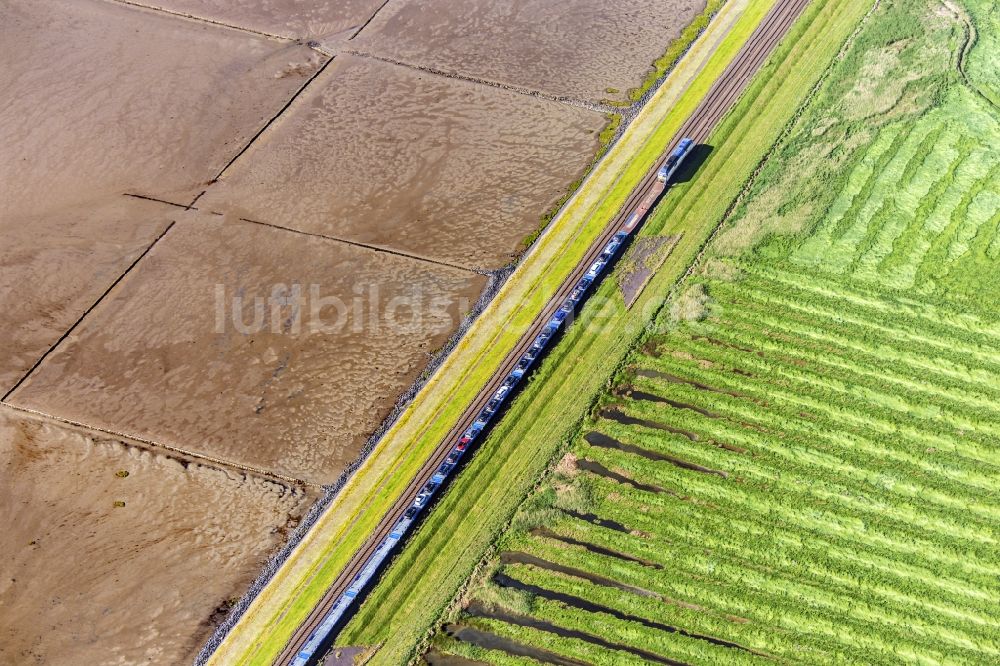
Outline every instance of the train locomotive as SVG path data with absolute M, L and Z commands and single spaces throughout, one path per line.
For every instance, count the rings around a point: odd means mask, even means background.
M 308 666 L 359 594 L 364 590 L 401 540 L 412 527 L 418 516 L 453 472 L 470 445 L 477 440 L 541 355 L 551 340 L 566 323 L 640 222 L 665 189 L 670 180 L 695 145 L 691 138 L 683 138 L 658 169 L 655 184 L 628 216 L 620 229 L 611 238 L 566 299 L 552 316 L 470 425 L 459 437 L 448 455 L 429 480 L 420 490 L 390 533 L 370 556 L 344 593 L 339 597 L 307 639 L 300 651 L 289 661 L 289 666 Z

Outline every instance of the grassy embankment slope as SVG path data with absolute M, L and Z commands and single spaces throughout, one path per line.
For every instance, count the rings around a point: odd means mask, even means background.
M 404 663 L 446 602 L 468 576 L 565 439 L 569 437 L 588 408 L 589 399 L 603 387 L 670 290 L 691 263 L 733 199 L 870 5 L 867 0 L 841 0 L 812 5 L 752 84 L 737 108 L 716 132 L 711 141 L 714 149 L 692 182 L 677 186 L 658 209 L 642 234 L 681 235 L 671 256 L 630 311 L 625 309 L 613 278 L 605 282 L 482 447 L 396 562 L 342 636 L 340 644 L 384 644 L 371 663 Z
M 691 275 L 658 318 L 659 330 L 645 335 L 572 438 L 566 455 L 525 503 L 465 596 L 472 612 L 453 611 L 449 631 L 435 637 L 435 649 L 498 664 L 535 663 L 511 654 L 515 643 L 596 665 L 673 659 L 690 664 L 745 664 L 774 662 L 987 664 L 1000 662 L 1000 528 L 1000 277 L 1000 111 L 981 90 L 996 89 L 984 24 L 964 64 L 969 86 L 957 69 L 967 36 L 962 11 L 980 21 L 990 13 L 989 2 L 885 0 L 766 163 Z M 487 650 L 470 628 L 512 642 Z
M 638 181 L 662 152 L 664 143 L 705 94 L 712 83 L 771 6 L 774 0 L 729 0 L 622 137 L 594 169 L 587 180 L 545 232 L 494 300 L 380 443 L 289 560 L 284 565 L 212 657 L 211 664 L 269 664 L 350 557 L 361 544 L 417 470 L 542 307 Z M 695 38 L 687 32 L 683 39 Z

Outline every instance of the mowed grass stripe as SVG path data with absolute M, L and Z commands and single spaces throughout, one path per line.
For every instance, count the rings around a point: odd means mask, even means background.
M 789 523 L 779 516 L 769 516 L 765 513 L 740 515 L 736 517 L 721 514 L 712 510 L 701 510 L 696 502 L 677 500 L 668 496 L 654 496 L 627 488 L 606 479 L 591 479 L 589 486 L 609 492 L 608 499 L 601 502 L 600 511 L 602 515 L 624 516 L 630 512 L 630 528 L 641 532 L 641 537 L 679 548 L 699 548 L 703 538 L 707 548 L 716 542 L 712 535 L 740 536 L 739 540 L 726 540 L 738 549 L 740 542 L 749 540 L 764 543 L 777 539 L 801 540 L 813 544 L 818 548 L 828 547 L 843 550 L 845 559 L 871 556 L 884 563 L 887 571 L 908 571 L 910 577 L 926 585 L 940 588 L 950 594 L 970 597 L 974 608 L 982 608 L 982 602 L 990 602 L 992 596 L 987 592 L 993 573 L 983 573 L 944 579 L 937 573 L 939 566 L 914 553 L 871 544 L 865 539 L 859 540 L 859 532 L 854 530 L 831 532 L 796 523 Z M 697 521 L 690 520 L 696 515 Z
M 653 578 L 670 577 L 675 574 L 688 576 L 692 579 L 701 579 L 708 573 L 719 575 L 722 560 L 711 550 L 711 572 L 704 570 L 706 555 L 710 546 L 691 548 L 685 556 L 684 549 L 672 548 L 671 556 L 660 560 L 666 570 L 657 576 L 644 576 L 640 573 L 630 576 L 622 576 L 622 568 L 637 571 L 637 565 L 621 562 L 611 562 L 599 555 L 588 553 L 577 553 L 567 560 L 555 553 L 563 550 L 521 544 L 522 548 L 546 559 L 564 563 L 571 561 L 577 562 L 576 566 L 607 575 L 611 571 L 617 573 L 613 577 L 628 584 L 649 587 L 661 593 L 665 592 L 653 584 Z M 870 589 L 883 592 L 884 599 L 874 604 L 879 610 L 889 602 L 909 605 L 909 608 L 895 607 L 895 615 L 887 614 L 881 619 L 900 624 L 904 631 L 911 622 L 919 623 L 929 607 L 951 617 L 955 645 L 967 647 L 970 643 L 970 637 L 982 632 L 985 627 L 990 626 L 990 621 L 963 603 L 964 610 L 949 604 L 937 604 L 915 595 L 908 595 L 875 585 Z M 848 600 L 856 595 L 858 578 L 840 574 L 836 567 L 824 568 L 813 562 L 805 577 L 810 580 L 821 576 L 830 599 L 838 593 Z M 804 573 L 758 557 L 750 560 L 744 556 L 730 562 L 737 568 L 752 568 L 762 574 L 780 578 L 778 586 L 787 589 Z M 593 561 L 593 566 L 580 566 L 583 561 Z M 831 581 L 839 578 L 839 584 L 831 585 Z M 829 601 L 835 607 L 837 602 Z M 720 505 L 719 510 L 727 508 Z
M 687 473 L 672 466 L 646 464 L 627 453 L 606 449 L 594 449 L 586 451 L 587 458 L 644 486 L 653 485 L 665 492 L 693 498 L 697 503 L 722 510 L 748 510 L 761 511 L 770 503 L 782 503 L 777 513 L 792 519 L 813 522 L 816 516 L 861 530 L 888 543 L 918 545 L 957 565 L 963 557 L 974 557 L 981 562 L 988 562 L 996 550 L 996 540 L 992 525 L 963 523 L 954 517 L 950 520 L 939 511 L 929 510 L 921 515 L 912 505 L 887 493 L 869 490 L 862 495 L 863 485 L 853 489 L 847 485 L 826 478 L 806 484 L 793 465 L 789 465 L 788 473 L 755 471 L 755 476 L 739 476 L 737 482 L 704 475 Z M 977 564 L 976 569 L 983 574 L 998 575 L 1000 570 L 988 564 Z
M 698 483 L 688 483 L 684 477 L 685 472 L 664 464 L 652 466 L 628 458 L 633 454 L 590 448 L 579 452 L 587 458 L 645 484 L 654 484 L 684 496 L 692 496 L 700 501 L 699 507 L 706 504 L 716 507 L 724 506 L 721 500 L 704 490 L 704 485 L 713 483 L 715 488 L 725 488 L 727 484 L 738 484 L 743 492 L 756 495 L 758 500 L 772 497 L 786 500 L 794 487 L 802 484 L 803 477 L 794 466 L 784 467 L 780 478 L 769 474 L 767 456 L 755 456 L 751 459 L 755 464 L 732 470 L 733 476 L 723 481 L 697 478 Z M 846 489 L 837 484 L 827 482 L 818 488 L 815 484 L 808 492 L 808 497 L 798 508 L 809 512 L 818 507 L 830 511 L 832 516 L 843 515 L 848 519 L 862 520 L 866 530 L 878 525 L 870 511 L 850 511 L 851 501 L 841 502 L 840 498 L 855 497 L 870 505 L 878 512 L 889 510 L 901 513 L 912 503 L 912 497 L 896 498 L 890 493 L 876 493 L 863 486 Z M 992 604 L 984 609 L 975 601 L 970 601 L 971 607 L 991 611 Z M 651 560 L 660 564 L 660 558 L 654 555 Z M 838 510 L 827 509 L 832 503 Z M 989 531 L 991 524 L 981 528 Z
M 602 431 L 626 443 L 685 459 L 709 468 L 733 469 L 744 463 L 744 458 L 718 460 L 718 442 L 746 448 L 754 458 L 780 451 L 786 460 L 837 470 L 842 463 L 848 476 L 857 468 L 871 467 L 872 480 L 907 488 L 913 495 L 933 502 L 967 508 L 970 512 L 992 519 L 999 510 L 996 494 L 997 471 L 990 474 L 974 461 L 923 449 L 892 455 L 901 448 L 887 446 L 886 442 L 900 443 L 900 438 L 889 439 L 877 432 L 858 430 L 802 410 L 818 403 L 805 404 L 776 399 L 764 409 L 727 396 L 720 396 L 702 404 L 720 417 L 710 419 L 647 401 L 628 402 L 622 405 L 625 415 L 656 423 L 669 425 L 698 435 L 697 443 L 682 436 L 668 436 L 651 425 L 645 430 L 605 420 L 598 426 Z M 674 393 L 679 400 L 696 400 L 699 396 Z M 789 446 L 783 446 L 771 432 L 777 432 L 782 441 L 787 438 Z M 761 394 L 771 394 L 775 390 L 763 384 Z M 666 390 L 663 386 L 652 385 L 647 388 Z M 800 394 L 789 392 L 790 401 Z M 845 409 L 857 402 L 845 401 Z
M 748 297 L 726 304 L 726 313 L 719 316 L 728 324 L 745 328 L 758 313 L 765 313 L 771 322 L 765 332 L 776 341 L 793 346 L 802 359 L 838 367 L 859 376 L 871 376 L 918 394 L 932 394 L 949 404 L 975 406 L 975 411 L 997 412 L 997 402 L 1000 397 L 1000 387 L 964 379 L 976 368 L 969 368 L 961 352 L 944 352 L 947 368 L 966 368 L 960 380 L 954 374 L 928 373 L 926 363 L 916 363 L 883 332 L 830 319 L 824 321 L 822 316 L 808 311 L 786 310 L 780 318 L 773 317 L 774 308 L 763 298 Z M 815 329 L 822 333 L 836 332 L 837 339 L 812 335 Z
M 968 390 L 970 394 L 964 409 L 959 409 L 955 417 L 963 429 L 980 430 L 983 437 L 990 437 L 993 408 L 989 401 L 995 391 L 993 387 L 975 384 L 975 379 L 990 380 L 996 373 L 960 365 L 946 358 L 924 356 L 912 361 L 906 352 L 886 343 L 852 343 L 858 339 L 847 335 L 830 333 L 819 328 L 811 329 L 790 319 L 774 318 L 768 315 L 769 307 L 747 308 L 742 312 L 735 308 L 716 327 L 703 327 L 701 336 L 688 338 L 690 344 L 700 346 L 723 343 L 737 346 L 755 343 L 754 317 L 777 330 L 782 337 L 791 337 L 797 334 L 803 335 L 808 344 L 825 345 L 840 345 L 845 348 L 845 354 L 836 356 L 802 350 L 798 358 L 790 356 L 780 343 L 757 337 L 764 351 L 778 352 L 770 358 L 805 371 L 827 362 L 834 366 L 839 358 L 860 361 L 866 357 L 882 358 L 887 367 L 887 381 L 905 382 L 916 372 L 925 371 L 929 386 L 914 388 L 917 393 L 931 393 L 942 390 L 959 391 Z M 948 414 L 948 404 L 932 406 L 911 406 L 912 410 Z M 746 363 L 752 365 L 756 360 L 734 350 L 719 358 L 748 357 Z M 894 363 L 907 363 L 895 377 L 890 374 Z M 961 403 L 961 393 L 952 393 L 951 403 Z M 859 373 L 859 382 L 866 373 Z
M 996 350 L 1000 334 L 1000 325 L 992 318 L 983 318 L 976 313 L 947 302 L 933 302 L 915 299 L 904 292 L 884 291 L 880 294 L 865 283 L 833 280 L 829 276 L 810 272 L 789 262 L 775 261 L 768 264 L 739 262 L 739 271 L 754 282 L 764 284 L 769 281 L 802 296 L 804 301 L 833 301 L 853 311 L 865 312 L 881 321 L 890 311 L 896 324 L 912 331 L 913 327 L 933 332 L 934 336 L 952 338 L 959 342 L 970 342 L 975 347 L 980 345 Z
M 993 599 L 973 583 L 944 579 L 925 562 L 904 560 L 891 550 L 882 555 L 869 551 L 861 556 L 857 539 L 837 537 L 778 522 L 755 520 L 753 516 L 722 517 L 711 511 L 698 511 L 698 520 L 692 525 L 677 523 L 678 513 L 690 514 L 692 508 L 674 503 L 657 504 L 651 507 L 642 501 L 647 510 L 635 529 L 644 528 L 642 536 L 620 533 L 595 526 L 591 529 L 582 529 L 577 525 L 563 525 L 556 529 L 604 547 L 654 560 L 656 552 L 663 552 L 665 548 L 725 553 L 735 561 L 745 558 L 740 543 L 732 538 L 732 534 L 769 544 L 766 556 L 793 562 L 819 560 L 846 571 L 856 570 L 855 575 L 861 578 L 876 580 L 882 585 L 894 585 L 911 594 L 925 594 L 927 599 L 939 598 L 955 609 L 968 609 L 979 613 L 992 610 Z
M 932 608 L 963 623 L 970 623 L 975 631 L 989 625 L 993 604 L 981 595 L 970 595 L 960 588 L 942 588 L 926 570 L 911 571 L 905 575 L 898 570 L 904 564 L 895 559 L 886 559 L 887 566 L 879 566 L 847 556 L 847 552 L 829 553 L 822 549 L 805 548 L 804 557 L 797 555 L 803 548 L 803 540 L 811 540 L 811 535 L 792 526 L 785 528 L 734 518 L 732 532 L 744 534 L 754 534 L 770 546 L 753 561 L 789 575 L 814 574 L 818 569 L 847 582 L 846 594 L 856 594 L 858 579 L 865 578 L 885 599 L 920 608 Z M 663 567 L 671 566 L 674 550 L 687 553 L 695 557 L 705 557 L 706 551 L 733 564 L 748 560 L 733 540 L 715 535 L 702 533 L 697 545 L 680 543 L 672 548 L 668 555 L 663 546 L 675 542 L 684 533 L 678 533 L 669 522 L 656 533 L 656 541 L 633 538 L 628 540 L 600 528 L 590 532 L 567 530 L 595 545 L 625 553 L 643 557 Z
M 795 408 L 784 413 L 800 417 L 787 426 L 780 423 L 769 426 L 757 423 L 766 429 L 765 434 L 777 437 L 785 433 L 788 427 L 799 428 L 811 420 L 818 423 L 844 421 L 851 433 L 870 438 L 887 438 L 891 441 L 908 440 L 909 444 L 903 451 L 932 453 L 940 452 L 944 465 L 951 465 L 953 454 L 963 458 L 955 469 L 965 468 L 970 476 L 965 480 L 987 490 L 995 488 L 999 463 L 995 438 L 988 433 L 978 433 L 974 428 L 967 432 L 931 421 L 926 430 L 916 427 L 919 417 L 893 418 L 897 413 L 875 405 L 871 406 L 871 418 L 860 417 L 851 409 L 862 401 L 866 404 L 874 399 L 872 394 L 852 394 L 847 386 L 838 389 L 834 380 L 823 377 L 821 373 L 784 360 L 730 352 L 719 352 L 702 338 L 679 338 L 672 341 L 678 353 L 695 357 L 688 362 L 689 372 L 700 373 L 701 378 L 737 391 L 742 387 L 747 396 L 765 400 L 777 410 Z M 744 385 L 729 375 L 741 376 L 745 373 L 756 375 L 774 373 L 765 383 Z M 768 418 L 766 409 L 748 413 L 755 419 Z M 714 363 L 721 367 L 714 370 L 700 366 Z M 752 410 L 748 406 L 734 403 L 734 408 Z M 720 401 L 721 397 L 706 398 Z
M 851 205 L 833 230 L 831 242 L 823 262 L 823 270 L 838 273 L 848 272 L 858 246 L 877 212 L 890 195 L 885 182 L 901 177 L 911 156 L 916 152 L 919 144 L 919 136 L 915 137 L 900 126 L 896 126 L 889 130 L 883 130 L 882 134 L 895 136 L 885 152 L 880 155 L 862 189 L 853 199 Z
M 714 637 L 724 635 L 748 649 L 756 650 L 755 646 L 768 645 L 768 654 L 778 657 L 809 657 L 818 661 L 823 654 L 836 649 L 835 643 L 824 638 L 817 644 L 804 646 L 800 632 L 787 630 L 767 624 L 759 624 L 743 618 L 676 600 L 665 601 L 640 595 L 623 593 L 557 572 L 526 565 L 508 565 L 503 568 L 504 574 L 523 583 L 540 587 L 556 593 L 575 596 L 618 611 L 659 623 L 670 622 L 702 635 Z M 728 651 L 720 656 L 728 657 Z
M 793 392 L 785 392 L 777 386 L 762 382 L 752 384 L 726 381 L 735 374 L 716 357 L 717 369 L 706 369 L 699 364 L 699 359 L 670 358 L 650 359 L 646 366 L 678 376 L 687 376 L 693 381 L 707 382 L 742 390 L 747 397 L 760 396 L 772 399 L 766 403 L 766 408 L 788 416 L 792 423 L 775 422 L 765 409 L 755 409 L 738 399 L 727 404 L 744 418 L 740 426 L 726 429 L 726 424 L 709 421 L 689 424 L 700 437 L 699 442 L 715 448 L 736 445 L 755 452 L 760 443 L 760 434 L 754 432 L 753 427 L 765 428 L 769 437 L 774 433 L 791 436 L 798 434 L 817 439 L 816 445 L 824 443 L 823 450 L 850 457 L 852 451 L 887 463 L 891 461 L 912 469 L 917 476 L 937 475 L 959 486 L 959 491 L 972 493 L 975 498 L 995 498 L 997 473 L 995 468 L 948 448 L 942 449 L 942 455 L 929 457 L 927 448 L 890 446 L 882 433 L 869 428 L 839 433 L 834 437 L 827 432 L 826 421 L 806 410 L 825 404 Z M 664 438 L 662 430 L 650 429 L 649 434 Z M 724 402 L 704 403 L 722 410 Z
M 636 650 L 649 651 L 671 660 L 679 660 L 688 664 L 704 664 L 708 666 L 719 663 L 720 658 L 724 656 L 730 663 L 751 665 L 758 662 L 758 656 L 736 649 L 715 645 L 708 641 L 647 627 L 642 624 L 619 619 L 605 613 L 594 613 L 537 597 L 532 603 L 532 616 L 563 627 L 586 626 L 588 632 L 619 644 L 628 646 Z
M 976 544 L 957 544 L 941 536 L 928 538 L 926 534 L 884 525 L 876 519 L 867 521 L 849 513 L 835 511 L 828 503 L 812 501 L 807 497 L 735 491 L 730 494 L 719 494 L 705 488 L 693 488 L 691 484 L 663 488 L 670 491 L 646 498 L 647 503 L 658 502 L 668 506 L 680 501 L 682 506 L 720 510 L 723 506 L 728 510 L 760 514 L 755 520 L 780 520 L 799 523 L 804 530 L 827 531 L 848 538 L 863 532 L 866 545 L 923 558 L 953 568 L 957 577 L 978 585 L 988 584 L 992 577 L 998 576 L 998 569 L 990 558 L 993 551 L 984 547 L 986 559 L 971 561 Z M 807 500 L 804 505 L 788 506 L 779 500 Z M 741 506 L 740 500 L 748 503 Z
M 584 551 L 572 553 L 534 539 L 520 544 L 521 550 L 554 564 L 586 570 L 682 603 L 692 604 L 724 613 L 739 615 L 754 621 L 762 609 L 779 607 L 785 609 L 779 627 L 809 627 L 808 631 L 834 636 L 850 630 L 853 640 L 870 650 L 877 650 L 886 637 L 896 649 L 902 646 L 915 651 L 928 651 L 945 656 L 930 638 L 945 635 L 950 645 L 951 654 L 956 656 L 975 647 L 974 641 L 954 625 L 931 624 L 921 621 L 919 613 L 906 613 L 894 606 L 887 610 L 883 601 L 870 599 L 858 600 L 855 591 L 839 594 L 827 587 L 827 581 L 813 583 L 761 566 L 749 560 L 731 565 L 703 552 L 686 556 L 678 551 L 662 575 L 650 577 L 636 565 L 628 565 Z M 881 623 L 884 633 L 882 638 L 862 639 L 872 621 Z M 835 621 L 828 620 L 831 611 L 844 607 L 850 608 Z M 713 582 L 705 586 L 701 582 L 710 576 Z M 985 648 L 994 651 L 993 645 Z
M 959 381 L 953 376 L 936 376 L 925 372 L 925 382 L 920 382 L 918 369 L 914 367 L 897 369 L 893 363 L 886 363 L 885 345 L 876 344 L 863 351 L 856 346 L 844 349 L 842 354 L 831 353 L 829 345 L 855 338 L 840 333 L 835 340 L 832 336 L 813 336 L 804 316 L 797 322 L 794 317 L 776 318 L 769 316 L 773 309 L 767 305 L 748 302 L 729 308 L 716 327 L 703 329 L 706 335 L 738 341 L 743 344 L 759 344 L 769 362 L 783 365 L 791 372 L 798 370 L 803 374 L 819 375 L 816 383 L 849 388 L 898 411 L 902 418 L 930 418 L 936 421 L 927 427 L 945 429 L 952 428 L 984 438 L 995 439 L 1000 430 L 994 425 L 997 414 L 996 390 L 981 390 L 980 385 Z M 791 340 L 797 343 L 793 356 L 787 355 Z M 863 365 L 869 358 L 873 364 L 866 372 Z M 691 338 L 693 345 L 702 341 L 696 338 Z M 933 404 L 928 398 L 937 399 Z
M 964 482 L 969 474 L 941 473 L 932 466 L 919 467 L 911 462 L 886 462 L 877 450 L 855 451 L 857 441 L 850 432 L 846 438 L 839 432 L 824 436 L 824 431 L 837 429 L 837 423 L 817 423 L 803 419 L 792 411 L 773 414 L 766 421 L 753 412 L 734 412 L 724 421 L 705 419 L 696 415 L 671 414 L 662 408 L 644 402 L 626 404 L 627 415 L 670 424 L 698 434 L 702 440 L 736 441 L 752 451 L 752 455 L 732 460 L 719 461 L 706 446 L 696 446 L 679 438 L 669 439 L 650 432 L 645 438 L 617 424 L 601 423 L 601 430 L 622 442 L 712 469 L 719 469 L 728 474 L 738 473 L 761 464 L 791 465 L 836 474 L 842 471 L 843 483 L 871 495 L 872 489 L 891 488 L 893 493 L 919 504 L 927 502 L 931 511 L 945 513 L 967 511 L 969 515 L 962 519 L 963 524 L 973 526 L 992 525 L 1000 516 L 1000 505 L 982 501 L 983 493 L 992 494 L 993 487 L 981 488 Z M 801 422 L 804 427 L 784 429 L 780 445 L 772 437 L 748 430 L 746 424 L 767 426 L 785 419 Z
M 901 346 L 907 343 L 921 346 L 920 356 L 928 355 L 926 347 L 951 358 L 964 358 L 966 362 L 974 360 L 979 364 L 1000 369 L 1000 336 L 987 328 L 978 332 L 959 332 L 942 325 L 945 318 L 944 314 L 936 321 L 926 314 L 921 318 L 911 318 L 900 312 L 890 303 L 884 301 L 881 309 L 863 307 L 809 291 L 807 286 L 790 275 L 788 280 L 768 279 L 775 277 L 773 272 L 766 276 L 753 276 L 738 282 L 713 281 L 715 288 L 733 294 L 755 294 L 757 301 L 767 300 L 791 311 L 821 317 L 832 324 L 853 325 L 867 331 L 866 338 L 879 335 Z

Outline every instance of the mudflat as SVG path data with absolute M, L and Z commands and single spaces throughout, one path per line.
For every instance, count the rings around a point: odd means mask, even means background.
M 0 662 L 7 664 L 178 664 L 190 661 L 212 628 L 209 619 L 223 612 L 230 600 L 239 597 L 270 551 L 281 543 L 287 530 L 298 521 L 308 502 L 305 495 L 281 484 L 169 456 L 109 437 L 96 437 L 80 430 L 17 413 L 0 405 L 0 517 L 2 572 L 0 579 Z
M 139 3 L 149 7 L 160 8 L 183 15 L 212 21 L 291 39 L 348 38 L 362 28 L 372 15 L 384 4 L 385 0 L 312 0 L 306 3 L 299 0 L 151 0 Z
M 4 230 L 22 218 L 89 207 L 89 203 L 130 192 L 187 204 L 302 84 L 322 59 L 308 48 L 103 1 L 12 0 L 4 3 L 4 16 L 0 31 L 0 87 L 5 93 L 0 112 L 0 219 Z
M 199 208 L 237 213 L 244 217 L 470 267 L 494 269 L 509 262 L 523 238 L 538 228 L 541 215 L 584 170 L 598 146 L 597 134 L 606 122 L 601 113 L 399 67 L 370 59 L 339 55 L 274 127 L 213 184 L 198 203 Z
M 104 292 L 146 249 L 171 223 L 175 212 L 161 204 L 115 195 L 92 205 L 39 216 L 0 217 L 0 312 L 0 337 L 5 341 L 0 347 L 0 395 L 7 393 L 60 337 L 101 297 Z
M 182 218 L 143 260 L 142 269 L 125 278 L 9 399 L 10 403 L 114 432 L 121 432 L 212 458 L 315 483 L 331 483 L 429 360 L 429 353 L 441 346 L 483 289 L 487 278 L 470 272 L 250 223 L 191 212 Z
M 655 60 L 705 6 L 705 0 L 626 0 L 610 3 L 605 0 L 573 0 L 565 2 L 475 0 L 467 3 L 450 0 L 399 0 L 388 3 L 351 44 L 355 48 L 403 62 L 465 76 L 547 93 L 591 100 L 626 100 L 628 89 L 639 85 Z
M 336 479 L 453 332 L 488 283 L 488 273 L 515 260 L 527 236 L 593 160 L 607 117 L 591 100 L 622 98 L 704 3 L 696 0 L 549 3 L 474 3 L 364 0 L 129 0 L 10 0 L 0 25 L 0 295 L 0 501 L 9 509 L 0 519 L 0 663 L 187 663 L 324 484 Z

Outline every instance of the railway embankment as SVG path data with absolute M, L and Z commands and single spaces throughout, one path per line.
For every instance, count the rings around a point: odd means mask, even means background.
M 243 612 L 225 636 L 218 636 L 214 655 L 204 655 L 209 663 L 262 663 L 277 650 L 385 513 L 436 444 L 541 310 L 548 299 L 630 193 L 632 187 L 660 155 L 663 146 L 702 99 L 773 4 L 772 0 L 730 0 L 668 75 L 584 183 L 531 248 L 510 277 L 459 340 L 407 407 L 401 404 L 396 421 L 336 485 L 325 503 L 312 511 L 306 523 L 312 527 L 299 533 L 295 546 L 272 560 L 250 596 L 243 601 Z

